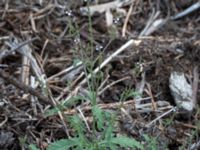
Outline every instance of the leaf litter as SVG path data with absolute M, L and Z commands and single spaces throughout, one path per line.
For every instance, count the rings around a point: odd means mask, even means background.
M 70 138 L 74 132 L 70 127 L 68 117 L 79 114 L 87 128 L 87 136 L 91 137 L 90 131 L 93 120 L 91 112 L 92 108 L 88 100 L 96 95 L 89 90 L 88 81 L 95 80 L 93 87 L 97 91 L 96 98 L 97 107 L 117 115 L 117 123 L 114 131 L 115 135 L 126 135 L 144 144 L 149 150 L 153 144 L 159 149 L 177 149 L 181 148 L 190 149 L 199 149 L 199 121 L 200 117 L 199 104 L 200 92 L 198 79 L 200 63 L 200 22 L 199 1 L 171 1 L 107 0 L 85 1 L 81 0 L 73 1 L 49 0 L 45 1 L 41 0 L 28 2 L 24 0 L 10 1 L 3 0 L 0 4 L 0 103 L 1 110 L 0 121 L 0 142 L 0 149 L 27 149 L 29 145 L 34 144 L 41 149 L 46 149 L 51 142 L 61 139 Z M 181 97 L 190 92 L 183 100 L 192 106 L 192 110 L 182 110 L 180 105 Z M 174 94 L 172 87 L 178 87 L 178 84 L 183 84 L 181 88 L 190 88 Z M 126 145 L 126 138 L 118 137 L 113 142 L 121 142 Z M 174 73 L 184 76 L 181 80 L 175 81 L 176 77 L 172 79 Z M 49 115 L 45 115 L 49 111 Z

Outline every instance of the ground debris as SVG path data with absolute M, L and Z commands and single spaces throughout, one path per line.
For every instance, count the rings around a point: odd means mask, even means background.
M 33 144 L 38 148 L 44 150 L 53 142 L 62 139 L 72 139 L 77 129 L 86 135 L 87 141 L 91 141 L 96 137 L 95 142 L 109 133 L 113 136 L 124 135 L 137 140 L 148 149 L 192 149 L 199 146 L 200 137 L 199 126 L 200 115 L 199 106 L 200 93 L 199 84 L 200 50 L 200 25 L 199 2 L 192 0 L 157 1 L 135 0 L 41 0 L 34 1 L 20 0 L 13 1 L 1 0 L 0 5 L 0 106 L 0 149 L 26 149 Z M 101 135 L 103 131 L 102 127 L 109 126 L 108 121 L 113 121 L 114 128 L 112 134 L 109 127 L 106 134 Z M 191 116 L 186 119 L 179 114 L 180 106 Z M 77 127 L 78 117 L 82 120 L 83 128 Z M 116 116 L 110 119 L 109 114 Z M 73 126 L 71 117 L 75 120 Z M 103 117 L 109 119 L 104 122 Z M 101 115 L 102 111 L 106 113 Z
M 0 149 L 4 149 L 5 150 L 9 149 L 9 147 L 13 145 L 15 138 L 13 137 L 14 135 L 12 132 L 6 131 L 1 130 L 0 133 Z
M 182 108 L 189 112 L 190 112 L 194 109 L 194 105 L 195 105 L 192 100 L 192 87 L 187 81 L 183 73 L 173 72 L 172 72 L 170 76 L 169 82 L 170 82 L 169 84 L 171 92 L 174 98 L 175 102 L 177 106 Z

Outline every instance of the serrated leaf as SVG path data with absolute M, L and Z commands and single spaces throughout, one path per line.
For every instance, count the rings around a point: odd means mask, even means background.
M 94 106 L 92 109 L 93 114 L 96 120 L 95 121 L 97 122 L 97 126 L 99 130 L 103 129 L 103 112 L 98 106 Z
M 117 150 L 118 149 L 116 145 L 112 144 L 110 144 L 109 147 L 111 150 Z
M 57 113 L 61 110 L 57 107 L 50 109 L 44 113 L 45 118 L 46 117 L 49 117 L 57 114 Z
M 76 134 L 83 140 L 84 140 L 84 136 L 85 138 L 84 133 L 84 132 L 86 128 L 85 125 L 82 120 L 79 116 L 75 115 L 76 116 L 72 116 L 70 120 L 70 124 L 73 129 L 76 130 Z
M 113 129 L 114 128 L 110 125 L 105 131 L 105 139 L 106 141 L 110 141 L 111 137 L 112 139 L 113 133 L 112 135 Z
M 111 142 L 107 140 L 104 140 L 98 143 L 100 149 L 108 149 L 109 148 L 111 150 L 117 150 L 117 146 L 118 147 L 116 144 L 112 143 Z
M 147 144 L 146 145 L 145 144 L 146 148 L 153 150 L 157 150 L 157 145 L 156 145 L 157 143 L 157 139 L 153 137 L 149 137 L 147 134 L 144 134 L 143 136 Z
M 29 148 L 31 150 L 40 150 L 35 146 L 37 145 L 31 144 L 30 143 Z
M 135 139 L 129 138 L 125 136 L 120 136 L 118 137 L 113 137 L 111 140 L 112 143 L 120 145 L 122 147 L 128 147 L 135 148 L 144 149 L 143 145 L 141 144 L 137 141 Z
M 81 96 L 74 96 L 72 97 L 63 104 L 65 107 L 70 107 L 74 105 L 80 101 L 85 100 L 85 97 Z
M 143 134 L 143 136 L 146 142 L 147 141 L 151 141 L 151 140 L 147 134 Z
M 125 91 L 121 94 L 120 99 L 122 101 L 126 100 L 128 98 L 133 97 L 139 95 L 139 94 L 137 91 L 136 93 L 134 89 L 125 89 L 127 90 L 123 90 Z
M 87 95 L 88 100 L 90 100 L 91 104 L 94 105 L 96 104 L 96 99 L 97 95 L 95 94 L 98 94 L 94 91 L 89 91 Z
M 56 141 L 55 142 L 50 144 L 47 149 L 48 150 L 66 150 L 79 144 L 79 139 L 78 138 L 74 138 L 72 139 L 63 139 Z
M 85 97 L 79 96 L 73 96 L 73 97 L 68 100 L 68 101 L 63 104 L 59 104 L 55 107 L 51 109 L 49 109 L 49 110 L 45 112 L 45 117 L 49 117 L 55 115 L 60 111 L 64 111 L 63 110 L 67 108 L 65 107 L 70 107 L 77 103 L 78 102 L 85 99 L 83 98 Z
M 73 62 L 73 66 L 77 66 L 83 63 L 82 62 L 82 61 L 78 59 L 75 59 Z

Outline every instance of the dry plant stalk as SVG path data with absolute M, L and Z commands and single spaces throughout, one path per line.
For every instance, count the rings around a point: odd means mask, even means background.
M 130 7 L 127 15 L 124 22 L 122 29 L 122 37 L 125 37 L 126 32 L 127 28 L 127 25 L 130 17 L 133 10 L 133 1 Z
M 142 101 L 143 102 L 148 101 L 152 98 L 150 97 L 144 97 L 146 98 L 136 99 L 138 100 L 132 99 L 134 100 L 128 100 L 124 102 L 119 102 L 104 104 L 98 104 L 97 106 L 102 109 L 108 109 L 115 110 L 121 108 L 119 107 L 123 107 L 125 108 L 131 106 L 133 106 L 133 109 L 137 112 L 142 113 L 155 112 L 155 111 L 152 106 L 151 101 L 149 104 L 148 102 L 144 104 L 137 104 L 137 103 Z M 169 104 L 169 102 L 165 101 L 159 101 L 155 102 L 158 107 L 156 111 L 160 112 L 174 108 L 174 107 Z M 64 111 L 64 115 L 65 114 L 71 115 L 76 113 L 76 111 L 75 109 L 72 109 Z M 84 104 L 81 108 L 82 111 L 87 111 L 91 110 L 91 106 L 89 106 L 86 104 Z
M 77 93 L 81 86 L 85 84 L 88 80 L 89 79 L 93 76 L 91 75 L 96 75 L 96 73 L 97 73 L 104 67 L 115 57 L 125 50 L 129 47 L 133 45 L 138 46 L 141 42 L 141 40 L 134 40 L 132 39 L 130 40 L 126 43 L 123 45 L 117 50 L 112 54 L 105 60 L 103 61 L 99 67 L 98 67 L 84 79 L 76 86 L 78 87 L 75 87 L 74 91 L 71 92 L 63 102 L 65 102 L 69 100 L 73 95 Z M 66 90 L 67 92 L 68 87 L 66 87 L 63 91 L 56 99 L 57 101 L 64 96 L 65 92 Z

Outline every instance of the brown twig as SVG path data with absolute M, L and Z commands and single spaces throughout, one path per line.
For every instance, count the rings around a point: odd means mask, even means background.
M 150 98 L 151 96 L 152 107 L 154 111 L 157 110 L 157 106 L 155 101 L 154 98 L 151 88 L 151 85 L 148 83 L 146 83 L 147 87 L 147 89 L 145 90 L 148 95 L 149 93 Z
M 130 76 L 125 76 L 127 77 L 124 77 L 120 79 L 115 81 L 108 85 L 104 88 L 101 90 L 99 90 L 98 95 L 100 95 L 106 91 L 106 90 L 110 88 L 114 85 L 125 80 L 130 79 Z
M 7 74 L 1 69 L 0 70 L 0 77 L 2 78 L 9 83 L 24 91 L 26 93 L 30 93 L 30 94 L 35 96 L 39 99 L 46 104 L 49 104 L 53 106 L 53 103 L 50 101 L 47 100 L 49 99 L 37 91 L 33 88 L 29 86 L 25 85 L 25 84 L 18 81 L 12 76 L 10 76 Z
M 126 32 L 129 19 L 131 15 L 133 8 L 133 3 L 134 5 L 133 1 L 129 9 L 127 16 L 126 16 L 122 30 L 122 37 L 125 37 Z
M 193 72 L 193 77 L 194 75 L 193 80 L 193 88 L 192 86 L 193 89 L 192 98 L 194 106 L 196 106 L 197 102 L 197 96 L 198 86 L 199 76 L 198 71 L 198 67 L 196 67 L 198 66 L 194 67 Z

